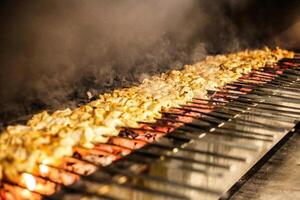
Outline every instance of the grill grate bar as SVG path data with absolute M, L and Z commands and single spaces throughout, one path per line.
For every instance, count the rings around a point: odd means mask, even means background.
M 196 122 L 202 122 L 200 121 L 211 123 L 212 125 L 217 124 L 219 128 L 220 126 L 221 128 L 224 124 L 224 123 L 228 124 L 232 124 L 233 123 L 238 124 L 247 125 L 255 127 L 263 127 L 267 129 L 267 128 L 272 130 L 279 131 L 285 130 L 285 128 L 280 127 L 272 125 L 270 125 L 262 123 L 249 120 L 233 118 L 222 116 L 218 116 L 213 113 L 203 114 L 201 112 L 201 114 L 206 117 L 198 118 L 194 116 L 190 116 L 185 114 L 178 113 L 164 112 L 164 114 L 166 114 L 169 116 L 184 116 L 194 118 L 193 122 L 191 123 L 185 123 L 189 125 L 192 124 L 196 124 Z M 179 120 L 174 121 L 176 120 L 171 119 L 172 121 L 177 122 L 182 122 Z M 163 120 L 168 120 L 168 118 L 164 117 Z
M 248 131 L 235 129 L 231 128 L 221 127 L 223 128 L 216 128 L 216 130 L 225 131 L 233 132 L 233 131 L 241 134 L 261 136 L 270 138 L 274 138 L 274 134 L 260 133 L 252 131 Z
M 272 119 L 276 119 L 276 118 L 286 122 L 293 122 L 298 118 L 286 115 L 278 115 L 278 113 L 270 112 L 266 112 L 263 110 L 256 109 L 255 107 L 250 107 L 250 108 L 246 110 L 243 108 L 235 106 L 236 107 L 218 107 L 215 111 L 215 112 L 229 114 L 233 115 L 233 117 L 237 118 L 239 114 L 240 115 L 247 115 L 255 117 L 264 117 L 267 119 L 271 118 Z
M 237 128 L 229 128 L 223 127 L 219 128 L 219 127 L 217 128 L 213 128 L 213 130 L 221 132 L 233 133 L 241 135 L 247 135 L 256 137 L 261 138 L 273 139 L 275 137 L 274 133 L 270 134 L 266 133 L 262 133 L 251 131 L 240 130 Z
M 300 59 L 298 58 L 284 58 L 278 62 L 281 62 L 279 63 L 284 62 L 288 62 L 300 64 Z
M 191 148 L 183 148 L 179 147 L 178 149 L 183 151 L 192 152 L 198 154 L 202 154 L 211 156 L 218 157 L 226 159 L 234 160 L 244 162 L 246 162 L 246 158 L 245 158 L 238 156 L 232 156 L 224 154 L 212 152 L 199 150 Z M 150 146 L 153 146 L 161 148 L 166 149 L 173 151 L 174 149 L 174 147 L 172 146 L 159 143 L 151 143 Z
M 116 162 L 116 165 L 123 169 L 126 168 L 136 168 L 136 165 L 141 165 L 143 166 L 147 165 L 148 167 L 152 165 L 159 165 L 160 170 L 164 169 L 168 169 L 179 170 L 185 169 L 185 173 L 201 174 L 206 176 L 209 177 L 213 177 L 217 176 L 218 177 L 222 177 L 223 174 L 221 173 L 223 170 L 227 171 L 227 169 L 221 168 L 214 168 L 219 170 L 220 172 L 216 172 L 212 172 L 206 169 L 207 167 L 206 165 L 189 163 L 180 161 L 181 160 L 176 160 L 176 162 L 171 161 L 173 160 L 159 159 L 152 157 L 146 156 L 148 157 L 145 158 L 150 159 L 145 162 L 141 162 L 141 161 L 145 156 L 141 154 L 135 153 L 133 155 L 125 159 L 121 162 Z M 124 162 L 126 165 L 130 165 L 128 166 L 124 166 Z M 118 164 L 123 163 L 120 165 Z M 172 163 L 172 165 L 169 164 Z M 241 162 L 243 161 L 238 161 Z
M 246 112 L 242 112 L 242 111 L 234 113 L 231 113 L 216 109 L 212 112 L 208 113 L 202 112 L 198 110 L 194 110 L 193 108 L 198 109 L 198 108 L 199 107 L 195 106 L 187 105 L 189 106 L 184 106 L 192 109 L 188 109 L 182 108 L 183 110 L 190 110 L 188 111 L 192 112 L 199 113 L 204 116 L 209 116 L 217 118 L 223 120 L 233 121 L 240 120 L 244 122 L 251 122 L 254 120 L 252 119 L 241 119 L 241 117 L 246 115 Z M 283 121 L 280 119 L 277 118 L 279 117 L 268 116 L 262 115 L 258 115 L 258 117 L 266 119 L 272 121 L 270 120 L 277 121 Z M 254 122 L 254 123 L 264 125 L 266 125 L 258 122 Z M 285 124 L 287 125 L 291 125 L 291 123 L 289 124 Z M 253 114 L 251 113 L 250 115 L 252 116 Z M 247 112 L 250 113 L 250 112 L 251 111 Z M 255 106 L 257 105 L 252 105 Z M 216 108 L 218 108 L 217 106 Z M 270 127 L 272 127 L 271 125 Z
M 225 137 L 234 138 L 241 138 L 251 140 L 256 140 L 268 142 L 272 142 L 274 140 L 269 138 L 264 138 L 252 136 L 244 135 L 234 131 L 232 132 L 226 132 L 228 133 L 216 131 L 216 129 L 212 128 L 214 129 L 208 130 L 209 134 L 220 135 Z M 201 128 L 200 130 L 196 127 L 182 127 L 178 129 L 178 131 L 183 132 L 191 133 L 194 134 L 200 131 L 202 134 L 203 132 L 203 130 Z M 194 139 L 198 136 L 191 136 L 191 139 Z
M 165 188 L 165 190 L 156 189 L 151 192 L 161 192 L 165 195 L 171 196 L 178 195 L 178 193 L 172 194 L 168 189 L 169 186 L 176 187 L 178 189 L 182 191 L 186 191 L 186 189 L 192 190 L 197 192 L 204 193 L 214 194 L 216 195 L 221 193 L 217 190 L 213 190 L 209 188 L 199 186 L 195 186 L 172 180 L 168 180 L 168 179 L 151 175 L 143 175 L 132 172 L 124 169 L 123 165 L 119 166 L 117 161 L 115 165 L 108 168 L 104 168 L 100 171 L 96 172 L 90 176 L 82 178 L 84 180 L 88 180 L 94 182 L 99 182 L 99 180 L 107 179 L 115 185 L 119 187 L 128 187 L 131 189 L 138 189 L 135 187 L 139 186 L 138 182 L 152 183 L 163 184 L 162 185 L 167 185 L 168 187 Z M 144 185 L 141 189 L 145 190 L 154 189 L 150 185 Z M 123 182 L 124 179 L 129 181 Z
M 257 88 L 251 87 L 253 88 L 247 88 L 248 90 L 259 91 L 264 91 L 270 93 L 279 93 L 284 95 L 288 95 L 296 98 L 299 97 L 299 93 L 295 90 L 291 88 L 284 87 L 275 85 L 274 84 L 270 86 L 270 84 L 266 83 L 263 87 Z M 238 91 L 241 89 L 239 88 L 232 88 L 228 89 L 224 88 L 226 89 L 222 91 L 225 92 L 227 92 L 229 94 L 233 94 L 236 93 L 231 91 Z M 243 94 L 245 94 L 244 92 Z
M 289 122 L 294 120 L 292 119 L 290 118 L 292 117 L 287 117 L 287 119 L 283 118 L 282 116 L 278 116 L 276 115 L 272 116 L 266 115 L 262 113 L 261 114 L 257 114 L 251 110 L 245 110 L 230 108 L 223 109 L 224 107 L 216 107 L 216 109 L 214 109 L 213 113 L 223 115 L 231 116 L 232 118 L 236 118 L 239 116 L 248 114 L 252 116 L 261 117 L 267 119 L 280 121 L 284 121 Z M 192 103 L 197 105 L 197 106 L 187 105 L 183 106 L 190 108 L 191 112 L 197 112 L 201 114 L 203 113 L 198 109 L 198 103 L 199 102 L 194 102 Z M 251 107 L 255 106 L 257 105 L 250 105 L 252 104 L 248 105 Z M 186 109 L 184 108 L 178 108 L 181 109 Z M 237 102 L 239 102 L 238 99 Z M 279 103 L 278 106 L 280 106 Z M 268 105 L 267 103 L 266 105 Z M 285 108 L 284 106 L 283 108 Z M 223 110 L 222 112 L 222 108 Z M 230 109 L 230 113 L 229 111 Z M 195 110 L 196 109 L 198 110 Z M 227 111 L 224 111 L 225 110 Z
M 128 191 L 137 193 L 140 195 L 146 196 L 149 195 L 153 198 L 158 198 L 156 197 L 163 198 L 168 198 L 182 200 L 180 199 L 187 200 L 188 198 L 182 195 L 163 191 L 138 185 L 138 184 L 133 185 L 126 183 L 119 183 L 116 181 L 111 181 L 106 183 L 109 185 L 109 189 L 114 190 L 112 191 L 117 191 L 116 193 L 112 194 L 109 193 L 110 196 L 113 196 L 113 199 L 124 199 L 124 194 L 128 193 Z M 102 197 L 102 195 L 97 194 L 97 191 L 93 192 L 90 192 L 90 194 L 100 196 Z M 123 176 L 119 179 L 126 179 L 131 177 Z M 101 181 L 97 180 L 96 180 L 92 183 L 98 183 L 97 184 Z M 80 190 L 80 187 L 75 187 L 74 190 Z M 89 182 L 88 182 L 90 186 L 91 183 Z
M 207 166 L 211 166 L 213 167 L 220 168 L 228 170 L 230 169 L 230 166 L 227 165 L 217 164 L 214 163 L 201 160 L 194 159 L 190 158 L 187 158 L 179 156 L 169 155 L 159 152 L 150 152 L 146 150 L 142 149 L 139 149 L 135 151 L 136 153 L 148 156 L 156 157 L 160 159 L 173 159 L 182 161 L 186 162 L 195 163 Z
M 242 96 L 231 98 L 233 97 L 227 97 L 222 100 L 215 99 L 211 99 L 206 102 L 211 103 L 212 103 L 225 105 L 233 101 L 242 104 L 242 103 L 246 103 L 249 106 L 253 106 L 254 105 L 249 104 L 250 103 L 255 104 L 254 107 L 257 104 L 261 104 L 270 106 L 271 107 L 276 108 L 279 106 L 288 109 L 297 110 L 299 109 L 294 106 L 288 106 L 282 105 L 279 103 L 283 103 L 278 101 L 278 104 L 274 103 L 274 100 L 272 103 L 264 102 L 268 99 L 264 99 L 260 97 L 262 96 L 252 96 L 248 95 L 246 96 Z M 201 103 L 193 101 L 189 102 L 198 105 L 206 105 L 205 103 Z M 195 100 L 207 101 L 205 99 L 195 98 Z M 190 107 L 190 105 L 183 105 L 186 107 Z M 298 113 L 300 112 L 295 112 L 295 111 L 293 112 Z M 214 105 L 215 107 L 218 105 Z
M 155 197 L 166 197 L 174 199 L 188 199 L 184 196 L 182 196 L 162 191 L 149 188 L 147 188 L 137 185 L 131 185 L 126 183 L 122 183 L 120 180 L 125 179 L 126 179 L 126 176 L 123 176 L 119 178 L 119 182 L 117 179 L 106 180 L 108 179 L 103 180 L 84 177 L 77 183 L 71 186 L 63 188 L 64 189 L 60 192 L 62 193 L 54 196 L 57 196 L 53 199 L 56 200 L 61 200 L 63 196 L 67 193 L 73 193 L 84 194 L 84 196 L 94 196 L 98 198 L 105 199 L 112 199 L 110 200 L 119 199 L 123 199 L 122 191 L 123 192 L 125 192 L 129 190 L 131 191 L 140 192 L 143 194 L 151 194 L 151 196 Z M 122 193 L 109 194 L 111 193 L 106 194 L 107 190 L 107 189 L 121 192 Z M 97 187 L 101 189 L 94 189 L 94 187 Z M 90 187 L 93 186 L 92 188 Z
M 69 199 L 73 200 L 78 199 L 91 200 L 89 199 L 96 200 L 122 200 L 119 198 L 114 198 L 109 196 L 96 194 L 91 194 L 83 191 L 79 189 L 73 189 L 73 190 L 69 188 L 67 189 L 63 188 L 65 189 L 63 189 L 54 195 L 44 198 L 46 200 L 65 200 Z
M 273 107 L 277 108 L 276 107 L 280 106 L 281 108 L 290 109 L 295 111 L 299 109 L 298 108 L 293 106 L 291 106 L 281 105 L 279 101 L 278 104 L 274 103 L 265 102 L 267 101 L 265 99 L 259 100 L 261 101 L 254 100 L 250 98 L 245 97 L 241 97 L 237 99 L 236 98 L 236 102 L 246 103 L 255 104 L 260 104 L 269 106 Z M 230 99 L 229 101 L 231 101 Z
M 279 95 L 276 91 L 274 92 L 268 91 L 261 89 L 254 89 L 249 93 L 258 95 L 262 96 L 265 95 L 277 97 L 284 99 L 290 100 L 293 101 L 300 100 L 300 97 L 298 96 L 293 95 L 289 94 L 285 94 L 283 93 Z M 236 96 L 236 93 L 228 92 L 224 91 L 220 91 L 208 90 L 211 94 L 216 94 L 228 96 L 230 98 L 238 98 L 238 96 Z
M 250 151 L 257 151 L 258 147 L 254 145 L 244 144 L 241 145 L 234 142 L 222 141 L 217 141 L 205 138 L 206 134 L 207 133 L 203 133 L 201 134 L 197 137 L 190 137 L 190 136 L 186 134 L 182 134 L 181 132 L 175 132 L 165 136 L 168 138 L 185 141 L 185 142 L 198 141 L 204 141 L 208 142 L 212 144 L 219 144 L 233 148 L 249 150 Z
M 260 107 L 248 105 L 242 105 L 239 103 L 238 105 L 235 101 L 234 105 L 233 103 L 228 103 L 226 107 L 222 107 L 222 109 L 227 110 L 231 110 L 241 112 L 249 112 L 251 109 L 251 112 L 257 111 L 262 112 L 267 112 L 276 115 L 296 120 L 298 116 L 298 114 L 297 112 L 295 113 L 287 111 L 283 111 L 270 108 Z
M 234 102 L 229 102 L 227 105 L 228 108 L 233 107 L 237 107 L 247 109 L 251 109 L 251 108 L 264 111 L 273 112 L 284 115 L 294 116 L 298 117 L 300 116 L 300 112 L 288 110 L 278 110 L 279 106 L 277 107 L 273 107 L 265 105 L 261 105 L 257 104 L 253 105 L 246 104 L 242 102 L 237 102 L 238 101 Z
M 161 120 L 169 122 L 184 124 L 186 126 L 195 128 L 203 130 L 207 130 L 213 127 L 212 126 L 211 124 L 204 124 L 202 120 L 201 122 L 201 118 L 197 120 L 193 120 L 193 122 L 186 123 L 186 122 L 176 119 L 171 119 L 167 118 L 163 117 L 165 118 L 159 119 Z M 266 130 L 278 131 L 282 131 L 285 130 L 284 128 L 276 127 L 268 125 L 257 123 L 259 122 L 245 121 L 239 120 L 238 122 L 237 120 L 233 123 L 237 124 L 254 128 L 258 128 Z M 216 123 L 212 125 L 216 125 L 217 127 L 221 127 L 225 125 L 226 124 L 232 124 L 233 122 L 233 121 L 228 122 L 222 121 L 217 121 L 216 119 Z
M 136 178 L 137 177 L 148 180 L 150 179 L 156 181 L 168 184 L 172 184 L 172 185 L 181 187 L 187 189 L 193 190 L 197 190 L 203 192 L 215 195 L 221 195 L 222 193 L 221 191 L 210 189 L 209 188 L 197 187 L 191 185 L 187 185 L 182 183 L 176 182 L 172 182 L 169 180 L 163 179 L 159 177 L 157 177 L 146 175 L 138 175 L 134 173 L 131 173 L 127 171 L 120 169 L 118 169 L 110 167 L 110 168 L 107 169 L 110 171 L 115 172 L 119 174 L 126 175 L 124 176 L 132 177 Z

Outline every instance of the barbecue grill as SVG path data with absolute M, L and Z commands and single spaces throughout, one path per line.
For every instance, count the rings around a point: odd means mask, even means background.
M 268 152 L 286 136 L 294 131 L 300 117 L 300 55 L 295 53 L 295 59 L 281 59 L 274 68 L 266 67 L 261 70 L 254 70 L 237 81 L 226 85 L 218 90 L 209 90 L 209 99 L 195 98 L 189 103 L 162 113 L 163 117 L 154 123 L 139 122 L 145 125 L 142 129 L 124 127 L 120 135 L 111 138 L 109 144 L 101 144 L 92 149 L 76 148 L 73 157 L 66 157 L 63 165 L 59 167 L 40 163 L 40 174 L 34 174 L 25 172 L 20 175 L 24 181 L 3 179 L 1 183 L 0 194 L 1 199 L 47 199 L 51 200 L 66 199 L 192 199 L 218 199 L 226 196 L 226 192 Z M 120 144 L 114 143 L 114 138 L 122 139 Z

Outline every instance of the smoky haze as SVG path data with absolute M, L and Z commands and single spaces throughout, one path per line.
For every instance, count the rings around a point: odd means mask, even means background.
M 96 95 L 115 88 L 127 86 L 137 83 L 147 76 L 172 69 L 180 69 L 182 65 L 200 60 L 208 53 L 215 53 L 233 51 L 247 47 L 253 47 L 265 40 L 261 39 L 254 41 L 257 35 L 262 38 L 266 37 L 252 27 L 250 32 L 246 30 L 250 27 L 244 25 L 244 21 L 251 25 L 252 18 L 246 16 L 244 20 L 238 19 L 245 8 L 253 6 L 248 0 L 239 1 L 229 0 L 212 1 L 200 0 L 127 0 L 120 1 L 104 0 L 75 0 L 71 1 L 51 0 L 14 1 L 10 0 L 2 2 L 1 11 L 0 56 L 1 73 L 0 78 L 0 117 L 5 121 L 19 116 L 33 113 L 41 109 L 50 109 L 76 105 L 79 101 L 88 99 L 85 92 L 89 91 Z

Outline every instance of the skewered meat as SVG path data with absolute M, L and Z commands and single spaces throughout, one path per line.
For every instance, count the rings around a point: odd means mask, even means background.
M 0 178 L 4 175 L 7 177 L 12 178 L 24 170 L 33 171 L 38 167 L 38 163 L 49 164 L 56 166 L 60 164 L 62 159 L 67 156 L 72 156 L 76 147 L 92 149 L 96 144 L 109 142 L 130 149 L 135 149 L 147 144 L 142 140 L 117 137 L 122 127 L 140 128 L 142 126 L 137 122 L 155 122 L 155 118 L 162 118 L 160 111 L 165 111 L 172 107 L 180 105 L 192 100 L 195 96 L 205 98 L 207 90 L 215 89 L 235 80 L 254 69 L 258 69 L 267 65 L 271 66 L 280 59 L 286 57 L 293 57 L 293 53 L 282 49 L 271 50 L 267 49 L 261 50 L 246 51 L 225 55 L 209 56 L 205 60 L 193 65 L 186 65 L 183 70 L 179 71 L 175 70 L 145 79 L 140 85 L 129 88 L 115 90 L 111 93 L 107 93 L 100 95 L 98 99 L 73 110 L 69 109 L 59 110 L 51 114 L 46 111 L 35 115 L 24 125 L 8 126 L 0 136 Z M 116 158 L 111 154 L 111 160 Z

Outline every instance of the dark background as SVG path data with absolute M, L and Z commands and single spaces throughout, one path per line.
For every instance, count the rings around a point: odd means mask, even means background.
M 144 78 L 156 73 L 160 73 L 170 69 L 180 69 L 182 65 L 198 61 L 208 54 L 232 52 L 248 48 L 256 48 L 268 45 L 272 47 L 278 46 L 294 50 L 300 49 L 300 4 L 298 0 L 291 1 L 277 0 L 210 0 L 125 0 L 121 1 L 103 0 L 32 0 L 28 1 L 2 0 L 0 8 L 0 64 L 1 68 L 0 77 L 0 118 L 3 125 L 20 116 L 28 115 L 43 109 L 55 109 L 68 106 L 74 106 L 87 100 L 87 91 L 97 94 L 112 90 L 117 87 L 125 87 L 139 82 Z

